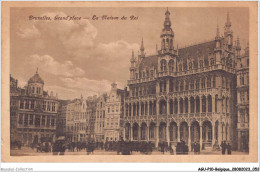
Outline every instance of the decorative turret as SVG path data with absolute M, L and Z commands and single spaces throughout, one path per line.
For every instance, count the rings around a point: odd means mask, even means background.
M 216 35 L 215 40 L 220 40 L 221 39 L 219 30 L 219 26 L 217 25 Z
M 240 57 L 240 53 L 241 49 L 239 37 L 237 37 L 236 46 L 236 55 L 238 59 Z
M 36 72 L 28 81 L 28 93 L 29 95 L 42 96 L 43 94 L 43 90 L 44 82 L 43 80 L 38 73 L 38 67 L 36 71 Z
M 145 54 L 144 49 L 145 51 L 143 40 L 143 36 L 142 39 L 140 49 L 140 62 L 145 56 Z
M 170 12 L 168 11 L 168 7 L 167 10 L 165 14 L 164 28 L 162 30 L 160 38 L 161 36 L 161 53 L 170 53 L 168 52 L 172 53 L 174 49 L 173 44 L 174 33 L 171 27 L 171 22 L 169 16 L 170 16 Z
M 130 62 L 131 62 L 130 73 L 130 79 L 134 79 L 135 68 L 136 62 L 134 55 L 134 51 L 132 51 L 132 56 Z
M 231 29 L 231 24 L 229 15 L 229 11 L 227 14 L 227 18 L 224 29 L 224 33 L 225 43 L 228 49 L 231 50 L 233 45 L 233 31 Z

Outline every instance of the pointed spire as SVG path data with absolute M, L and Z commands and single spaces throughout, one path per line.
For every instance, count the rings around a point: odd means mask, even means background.
M 216 37 L 220 37 L 219 28 L 218 24 L 217 27 Z
M 134 59 L 134 50 L 132 50 L 132 59 Z
M 225 25 L 227 27 L 231 27 L 231 23 L 229 14 L 229 10 L 227 13 L 227 19 Z
M 178 43 L 177 46 L 177 55 L 179 55 Z
M 142 36 L 141 47 L 140 48 L 141 52 L 144 51 L 144 47 L 143 38 Z
M 167 11 L 165 12 L 165 16 L 164 27 L 165 29 L 169 29 L 171 26 L 171 22 L 169 17 L 170 15 L 170 11 L 169 13 L 168 8 L 167 6 Z
M 140 50 L 141 54 L 140 54 L 143 59 L 145 56 L 144 49 L 145 51 L 143 40 L 143 36 L 142 38 Z
M 37 75 L 38 73 L 38 68 L 37 66 L 36 73 Z

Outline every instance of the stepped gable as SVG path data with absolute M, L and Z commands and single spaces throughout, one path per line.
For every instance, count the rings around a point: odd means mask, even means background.
M 141 70 L 152 67 L 153 65 L 156 69 L 158 65 L 158 56 L 156 55 L 152 55 L 154 56 L 149 56 L 144 58 L 141 62 L 139 66 L 139 70 Z
M 207 57 L 209 53 L 214 53 L 215 44 L 216 44 L 214 40 L 213 40 L 211 41 L 210 41 L 193 45 L 187 47 L 181 48 L 179 50 L 179 54 L 180 58 L 184 59 L 188 59 L 189 57 L 194 58 L 203 57 Z

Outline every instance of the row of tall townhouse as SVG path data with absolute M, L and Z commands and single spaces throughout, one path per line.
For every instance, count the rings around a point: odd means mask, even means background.
M 173 44 L 174 40 L 174 33 L 171 27 L 170 12 L 167 10 L 165 14 L 165 19 L 162 31 L 160 36 L 161 40 L 161 49 L 157 51 L 157 55 L 145 56 L 143 38 L 141 43 L 140 52 L 137 57 L 132 53 L 130 72 L 130 80 L 128 80 L 129 94 L 125 99 L 124 124 L 125 131 L 124 136 L 125 140 L 140 141 L 152 141 L 157 147 L 159 142 L 166 142 L 174 144 L 181 140 L 185 141 L 190 147 L 192 143 L 197 142 L 206 147 L 212 147 L 215 145 L 220 145 L 223 140 L 231 143 L 234 149 L 237 147 L 237 132 L 240 132 L 240 137 L 249 137 L 244 130 L 248 131 L 248 122 L 244 116 L 248 116 L 248 106 L 244 107 L 245 103 L 239 103 L 239 110 L 242 115 L 239 116 L 237 122 L 237 91 L 239 95 L 249 95 L 247 84 L 245 94 L 241 90 L 239 84 L 237 89 L 237 81 L 236 77 L 244 75 L 248 77 L 248 67 L 243 66 L 236 72 L 238 64 L 244 63 L 244 59 L 249 57 L 247 47 L 247 55 L 240 56 L 241 47 L 239 38 L 233 44 L 233 33 L 229 13 L 224 27 L 224 36 L 220 36 L 219 27 L 217 29 L 215 38 L 209 41 L 182 48 L 174 48 Z M 236 130 L 238 125 L 240 129 Z
M 48 92 L 44 91 L 44 82 L 39 75 L 37 70 L 36 72 L 28 81 L 27 85 L 23 88 L 18 87 L 18 81 L 10 76 L 10 125 L 11 143 L 17 141 L 21 141 L 23 145 L 27 145 L 36 144 L 41 141 L 46 140 L 54 141 L 56 137 L 56 124 L 57 116 L 59 105 L 59 101 L 56 94 L 54 97 L 52 91 L 49 96 Z

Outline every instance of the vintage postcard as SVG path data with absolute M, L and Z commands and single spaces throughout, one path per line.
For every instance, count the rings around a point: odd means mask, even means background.
M 7 162 L 256 162 L 258 155 L 258 112 L 257 108 L 258 78 L 257 39 L 258 35 L 257 20 L 257 2 L 3 2 L 2 7 L 2 138 L 2 161 Z

